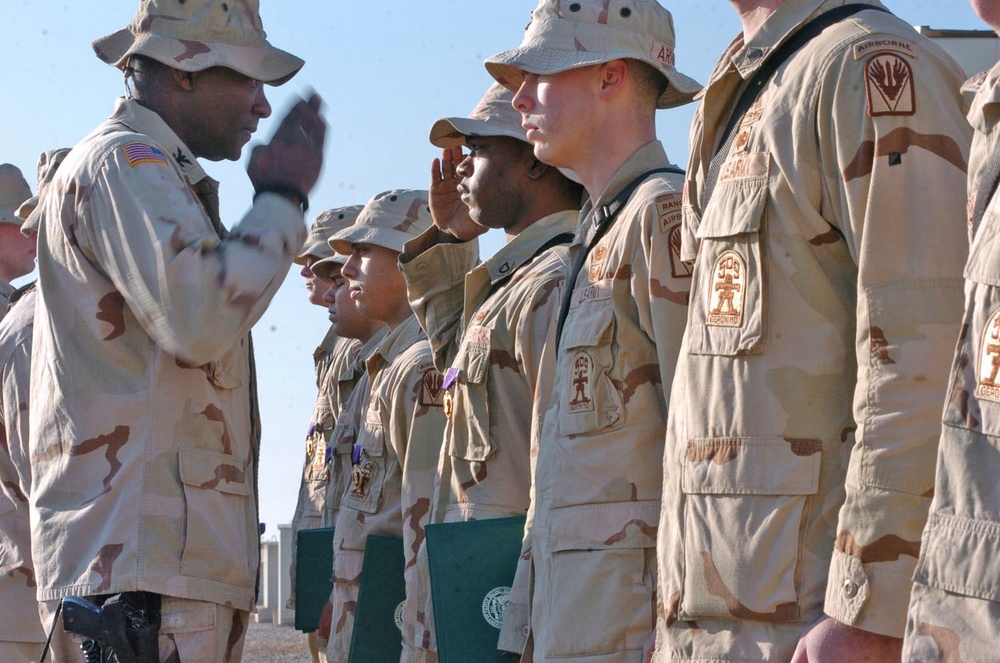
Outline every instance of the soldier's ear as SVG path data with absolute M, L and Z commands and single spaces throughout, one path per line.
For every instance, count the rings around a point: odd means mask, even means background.
M 195 73 L 184 71 L 177 69 L 171 68 L 170 71 L 175 82 L 178 86 L 186 91 L 191 91 L 194 86 Z
M 533 157 L 532 159 L 532 163 L 528 171 L 528 177 L 533 180 L 538 180 L 543 177 L 550 167 L 537 159 Z

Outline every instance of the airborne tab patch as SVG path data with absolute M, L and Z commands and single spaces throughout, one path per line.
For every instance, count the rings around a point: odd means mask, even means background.
M 868 115 L 872 117 L 912 115 L 916 112 L 915 90 L 913 78 L 913 69 L 909 62 L 895 53 L 882 51 L 873 55 L 865 63 L 865 75 L 868 104 Z
M 132 142 L 121 147 L 130 167 L 134 167 L 142 163 L 160 163 L 167 166 L 166 156 L 162 151 L 151 145 L 140 142 Z

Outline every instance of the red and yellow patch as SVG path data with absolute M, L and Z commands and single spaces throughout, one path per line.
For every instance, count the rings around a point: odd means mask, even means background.
M 143 163 L 160 163 L 167 166 L 166 156 L 162 151 L 155 147 L 146 143 L 138 142 L 133 142 L 122 146 L 122 150 L 130 167 L 134 167 Z

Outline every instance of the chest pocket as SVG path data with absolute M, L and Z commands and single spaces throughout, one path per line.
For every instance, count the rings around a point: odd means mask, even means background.
M 380 502 L 386 471 L 385 438 L 384 429 L 376 411 L 377 404 L 372 404 L 352 451 L 351 480 L 343 499 L 342 504 L 366 513 L 377 513 Z
M 624 411 L 621 395 L 612 380 L 611 373 L 614 367 L 613 343 L 615 331 L 613 303 L 609 297 L 583 303 L 568 316 L 563 335 L 561 357 L 562 367 L 557 376 L 566 382 L 557 389 L 561 395 L 559 423 L 560 435 L 581 435 L 620 428 L 624 423 Z M 591 287 L 605 285 L 610 286 L 609 281 Z
M 696 232 L 700 246 L 693 277 L 688 320 L 689 351 L 694 354 L 729 356 L 760 353 L 764 351 L 766 306 L 764 287 L 764 245 L 762 237 L 768 190 L 767 177 L 755 177 L 729 182 L 720 182 Z
M 481 326 L 474 326 L 469 328 L 452 368 L 459 371 L 459 377 L 449 390 L 448 398 L 452 399 L 452 408 L 447 425 L 451 430 L 449 452 L 453 458 L 482 463 L 496 451 L 490 437 L 490 414 L 487 384 L 490 367 L 491 345 L 491 330 Z

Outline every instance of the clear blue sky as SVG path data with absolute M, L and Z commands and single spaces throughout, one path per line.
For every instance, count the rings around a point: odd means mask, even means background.
M 324 97 L 329 125 L 324 170 L 312 197 L 312 211 L 366 201 L 374 194 L 390 188 L 427 188 L 430 162 L 438 153 L 426 140 L 431 124 L 441 116 L 466 115 L 492 81 L 481 64 L 485 57 L 518 44 L 536 0 L 385 0 L 381 2 L 348 2 L 344 0 L 262 0 L 261 14 L 271 42 L 304 58 L 307 66 L 288 85 L 268 89 L 276 118 L 284 115 L 290 96 L 313 87 Z M 107 117 L 123 89 L 121 73 L 95 58 L 89 42 L 128 24 L 138 4 L 136 0 L 0 0 L 0 87 L 5 101 L 0 106 L 0 161 L 17 164 L 34 188 L 35 164 L 41 150 L 72 145 Z M 273 534 L 277 524 L 291 521 L 304 453 L 304 436 L 315 393 L 311 354 L 328 326 L 325 310 L 308 304 L 295 267 L 255 330 L 264 433 L 261 470 L 261 517 Z M 678 32 L 677 61 L 678 69 L 704 83 L 721 51 L 740 29 L 735 14 L 726 0 L 661 0 L 673 13 Z M 888 0 L 886 4 L 909 23 L 937 28 L 984 29 L 966 0 Z M 233 226 L 248 207 L 252 190 L 245 175 L 245 163 L 206 164 L 208 172 L 222 183 L 222 216 Z M 658 133 L 673 161 L 685 166 L 688 128 L 694 107 L 659 112 Z M 264 121 L 258 139 L 271 134 L 277 122 Z M 493 252 L 501 239 L 490 234 L 484 250 Z

